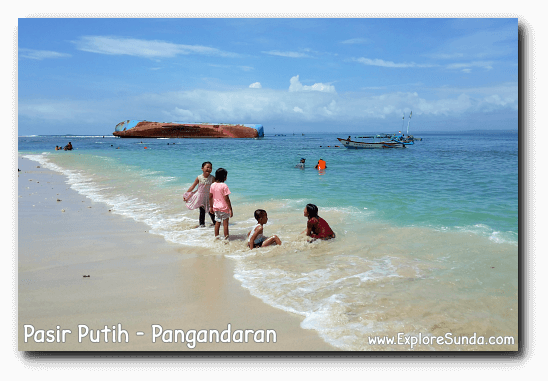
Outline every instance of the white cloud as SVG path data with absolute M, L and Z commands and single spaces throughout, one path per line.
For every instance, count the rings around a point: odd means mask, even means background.
M 251 83 L 253 84 L 249 85 L 249 88 L 262 88 L 261 84 L 259 83 L 261 82 L 254 82 L 256 83 Z
M 18 111 L 19 115 L 34 120 L 39 120 L 59 122 L 73 122 L 79 120 L 87 120 L 94 119 L 98 116 L 97 111 L 97 103 L 93 101 L 59 100 L 19 100 L 18 105 Z M 106 105 L 108 110 L 108 105 Z
M 402 112 L 413 110 L 413 117 L 427 116 L 442 117 L 460 117 L 469 114 L 503 110 L 517 114 L 518 105 L 517 83 L 507 83 L 492 87 L 472 88 L 449 88 L 437 89 L 438 96 L 428 99 L 416 92 L 388 92 L 374 96 L 369 93 L 352 93 L 340 95 L 334 91 L 314 91 L 310 85 L 306 92 L 296 76 L 291 79 L 292 84 L 302 86 L 299 91 L 248 88 L 227 90 L 199 90 L 150 93 L 93 101 L 30 100 L 19 99 L 19 117 L 27 123 L 45 121 L 57 125 L 63 123 L 67 126 L 93 122 L 97 125 L 103 125 L 107 129 L 123 119 L 143 119 L 161 121 L 242 123 L 261 123 L 266 126 L 278 123 L 285 124 L 310 122 L 329 125 L 336 121 L 338 125 L 353 125 L 367 121 L 373 127 L 379 120 L 394 121 L 395 126 L 401 123 Z
M 174 57 L 178 55 L 186 55 L 190 54 L 207 55 L 227 57 L 235 57 L 239 56 L 238 54 L 224 51 L 214 48 L 197 45 L 185 45 L 162 41 L 154 40 L 144 40 L 129 38 L 110 36 L 83 36 L 78 40 L 73 42 L 78 50 L 109 55 L 128 55 L 148 58 L 169 57 Z
M 413 62 L 405 63 L 395 63 L 391 61 L 387 61 L 380 59 L 371 59 L 362 57 L 360 58 L 353 58 L 352 60 L 366 65 L 386 67 L 393 68 L 420 68 L 437 67 L 441 65 L 427 64 L 418 64 Z M 491 70 L 492 68 L 493 61 L 472 61 L 474 62 L 462 63 L 457 63 L 449 64 L 445 66 L 448 69 L 466 69 L 476 67 L 485 68 L 483 69 Z
M 223 68 L 228 69 L 237 68 L 239 69 L 247 72 L 248 71 L 254 70 L 254 68 L 250 66 L 234 65 L 219 64 L 211 63 L 206 64 L 211 67 Z
M 332 116 L 336 115 L 340 112 L 340 108 L 338 107 L 337 102 L 333 99 L 329 104 L 329 105 L 323 107 L 322 110 L 324 114 L 328 116 Z
M 363 94 L 350 96 L 346 94 L 341 96 L 334 92 L 306 91 L 284 91 L 263 88 L 259 94 L 250 88 L 231 91 L 214 91 L 198 90 L 186 92 L 177 92 L 159 95 L 156 104 L 164 110 L 170 107 L 188 110 L 200 115 L 202 121 L 238 122 L 271 124 L 275 121 L 280 122 L 315 122 L 319 123 L 332 121 L 351 123 L 355 121 L 372 120 L 393 120 L 396 124 L 401 118 L 402 112 L 413 110 L 413 116 L 427 115 L 440 117 L 447 116 L 459 116 L 467 113 L 488 112 L 496 109 L 517 110 L 517 84 L 513 93 L 496 87 L 481 89 L 482 94 L 473 90 L 460 89 L 460 93 L 450 94 L 429 100 L 414 92 L 393 92 L 375 96 Z M 144 96 L 133 103 L 149 102 L 150 96 Z
M 435 59 L 443 59 L 441 60 L 449 59 L 453 59 L 465 57 L 463 53 L 433 53 L 431 54 L 425 54 L 424 56 Z
M 309 55 L 304 53 L 294 52 L 282 52 L 275 50 L 271 50 L 273 51 L 264 51 L 261 53 L 272 55 L 294 58 L 311 58 L 313 57 Z
M 477 67 L 483 68 L 489 70 L 490 70 L 494 67 L 492 67 L 493 62 L 491 61 L 473 61 L 475 62 L 463 63 L 456 63 L 447 65 L 447 69 L 459 69 Z
M 335 87 L 329 84 L 317 83 L 311 86 L 302 85 L 299 79 L 299 75 L 298 75 L 291 78 L 290 81 L 289 92 L 306 91 L 311 91 L 328 92 L 335 93 Z
M 19 53 L 20 57 L 38 60 L 54 58 L 64 58 L 71 57 L 71 55 L 66 53 L 61 53 L 52 51 L 42 50 L 36 50 L 32 49 L 20 48 Z
M 469 88 L 463 87 L 444 87 L 436 89 L 440 97 L 451 97 L 457 94 L 467 94 L 476 99 L 487 99 L 493 95 L 497 95 L 504 99 L 511 100 L 509 103 L 517 102 L 518 94 L 518 82 L 508 82 L 506 83 L 501 83 L 497 85 L 491 86 Z
M 192 111 L 176 107 L 170 112 L 164 112 L 164 114 L 169 115 L 173 115 L 177 121 L 189 123 L 190 123 L 202 120 L 201 119 L 200 115 L 192 112 Z
M 447 54 L 451 55 L 455 52 L 461 53 L 463 57 L 481 59 L 499 57 L 510 54 L 517 53 L 517 44 L 518 40 L 517 27 L 517 22 L 513 25 L 508 24 L 498 28 L 492 28 L 490 27 L 479 30 L 472 28 L 467 32 L 452 39 L 445 40 L 442 46 L 440 46 L 438 54 Z
M 483 101 L 485 105 L 485 107 L 489 109 L 490 110 L 495 110 L 500 108 L 509 107 L 507 106 L 513 107 L 515 101 L 513 97 L 507 97 L 496 94 L 494 94 L 484 98 Z
M 395 68 L 407 68 L 414 67 L 421 68 L 434 67 L 439 65 L 427 64 L 418 64 L 413 62 L 407 63 L 395 63 L 391 61 L 385 61 L 381 59 L 371 59 L 362 57 L 360 58 L 355 58 L 352 60 L 361 63 L 365 65 L 377 66 Z
M 368 40 L 364 38 L 351 38 L 353 39 L 344 40 L 346 41 L 341 41 L 342 44 L 362 44 L 368 42 Z

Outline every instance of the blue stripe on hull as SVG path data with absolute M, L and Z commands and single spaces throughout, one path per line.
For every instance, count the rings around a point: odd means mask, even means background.
M 244 124 L 244 126 L 254 128 L 256 129 L 258 133 L 258 137 L 264 137 L 264 129 L 262 124 Z
M 120 132 L 126 130 L 128 130 L 134 127 L 140 122 L 143 120 L 127 120 L 127 121 L 119 123 L 115 128 L 115 131 Z

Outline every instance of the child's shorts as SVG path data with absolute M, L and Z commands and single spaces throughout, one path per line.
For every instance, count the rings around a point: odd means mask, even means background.
M 215 221 L 218 222 L 222 222 L 230 218 L 230 215 L 231 214 L 220 211 L 215 211 Z
M 264 241 L 266 241 L 267 238 L 263 236 L 264 237 L 255 240 L 253 244 L 253 246 L 254 248 L 261 247 Z

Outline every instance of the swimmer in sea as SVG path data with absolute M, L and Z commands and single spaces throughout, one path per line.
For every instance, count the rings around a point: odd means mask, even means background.
M 328 168 L 326 166 L 326 162 L 321 158 L 320 158 L 317 165 L 315 166 L 315 170 L 316 169 L 320 170 Z

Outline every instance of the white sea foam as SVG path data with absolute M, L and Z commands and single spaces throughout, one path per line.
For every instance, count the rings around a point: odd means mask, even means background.
M 352 309 L 352 304 L 357 302 L 362 295 L 358 292 L 358 300 L 353 293 L 348 294 L 343 290 L 352 291 L 354 278 L 360 282 L 383 282 L 392 277 L 400 277 L 390 257 L 383 258 L 373 261 L 357 256 L 335 256 L 326 268 L 322 268 L 299 274 L 289 272 L 279 269 L 269 269 L 261 268 L 249 269 L 246 261 L 251 255 L 231 255 L 237 262 L 236 271 L 234 277 L 241 282 L 243 287 L 248 289 L 252 295 L 258 297 L 266 303 L 282 310 L 301 315 L 305 317 L 301 324 L 302 328 L 316 330 L 324 340 L 338 348 L 346 350 L 355 349 L 352 338 L 345 336 L 344 332 L 351 330 L 360 330 L 364 332 L 371 332 L 373 328 L 371 324 L 364 326 L 351 321 L 345 322 L 340 318 Z M 360 269 L 368 266 L 371 270 L 348 274 L 349 269 Z
M 282 239 L 283 245 L 253 250 L 245 248 L 246 234 L 256 222 L 252 216 L 256 203 L 236 194 L 233 201 L 237 205 L 238 219 L 231 219 L 230 233 L 235 239 L 228 244 L 213 240 L 212 228 L 195 229 L 197 211 L 186 211 L 181 201 L 173 201 L 178 191 L 153 186 L 161 181 L 162 172 L 118 165 L 116 175 L 68 170 L 49 162 L 46 155 L 36 155 L 46 167 L 65 174 L 71 187 L 91 199 L 111 206 L 113 212 L 147 224 L 150 233 L 161 235 L 168 241 L 186 246 L 209 248 L 213 255 L 224 255 L 236 262 L 234 276 L 252 294 L 271 306 L 303 316 L 302 328 L 316 330 L 325 341 L 340 349 L 359 350 L 368 349 L 365 337 L 372 334 L 392 333 L 396 328 L 423 329 L 426 333 L 441 322 L 452 321 L 456 318 L 443 310 L 458 311 L 459 317 L 475 299 L 482 307 L 489 302 L 475 297 L 474 290 L 494 286 L 483 277 L 478 281 L 479 274 L 484 274 L 483 263 L 473 264 L 480 250 L 491 242 L 504 243 L 507 237 L 485 225 L 431 229 L 422 227 L 399 228 L 388 224 L 373 223 L 368 220 L 373 211 L 352 206 L 320 208 L 320 214 L 327 219 L 338 235 L 335 241 L 317 241 L 311 244 L 299 233 L 306 225 L 301 212 L 306 200 L 269 200 L 261 204 L 269 213 L 268 234 L 278 234 Z M 473 243 L 467 246 L 465 241 L 470 234 L 475 237 Z M 477 242 L 484 246 L 475 248 Z M 97 167 L 102 163 L 92 162 Z
M 211 229 L 189 229 L 196 221 L 186 216 L 172 216 L 164 213 L 161 205 L 132 196 L 117 193 L 115 188 L 98 185 L 93 178 L 78 171 L 65 169 L 56 164 L 52 163 L 43 155 L 25 155 L 28 159 L 36 161 L 42 164 L 44 168 L 50 169 L 63 174 L 67 177 L 67 182 L 72 189 L 96 202 L 104 203 L 110 207 L 112 212 L 148 225 L 150 233 L 161 235 L 168 241 L 188 246 L 203 247 L 213 247 L 213 243 L 208 239 L 211 235 Z M 176 227 L 183 226 L 183 228 Z

